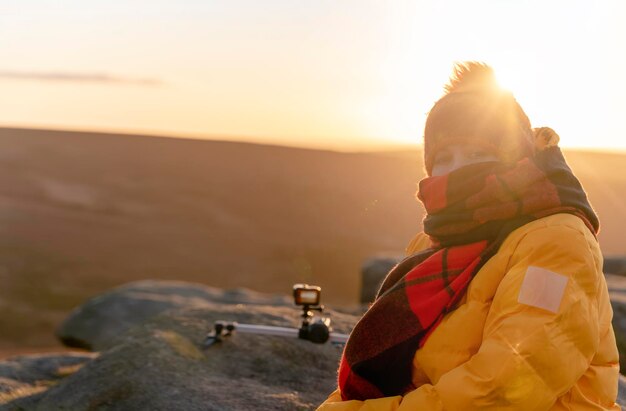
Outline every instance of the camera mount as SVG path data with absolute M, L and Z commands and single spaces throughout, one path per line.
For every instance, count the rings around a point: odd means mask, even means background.
M 294 287 L 294 300 L 296 305 L 302 306 L 302 323 L 299 329 L 295 328 L 250 324 L 241 324 L 236 322 L 218 321 L 214 324 L 214 328 L 205 338 L 202 344 L 202 348 L 205 349 L 219 342 L 223 341 L 224 338 L 232 335 L 234 331 L 245 333 L 286 337 L 304 339 L 316 343 L 322 344 L 328 341 L 336 345 L 344 345 L 347 341 L 349 335 L 332 332 L 330 317 L 314 319 L 314 311 L 323 312 L 324 306 L 319 304 L 321 291 L 320 287 L 305 285 L 307 284 L 296 284 Z

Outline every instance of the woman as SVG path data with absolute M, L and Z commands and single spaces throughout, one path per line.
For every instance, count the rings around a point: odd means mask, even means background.
M 409 256 L 390 271 L 382 285 L 376 300 L 353 330 L 340 362 L 337 390 L 317 409 L 321 411 L 386 410 L 617 410 L 618 353 L 611 323 L 612 312 L 602 268 L 602 258 L 596 236 L 600 225 L 582 187 L 565 162 L 558 146 L 558 136 L 549 128 L 532 130 L 527 116 L 511 94 L 497 88 L 491 67 L 472 62 L 458 65 L 444 95 L 429 112 L 424 133 L 425 168 L 428 176 L 420 182 L 418 196 L 425 208 L 424 231 L 411 241 L 407 250 Z

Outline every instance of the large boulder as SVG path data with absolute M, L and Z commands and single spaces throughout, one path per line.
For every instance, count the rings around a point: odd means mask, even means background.
M 243 304 L 216 304 L 207 302 L 203 307 L 174 309 L 156 316 L 130 329 L 116 340 L 116 344 L 73 374 L 44 391 L 31 393 L 7 402 L 2 410 L 120 410 L 139 409 L 162 410 L 239 410 L 252 409 L 275 410 L 313 410 L 336 387 L 336 370 L 341 349 L 330 344 L 318 344 L 294 338 L 236 333 L 203 351 L 200 345 L 217 320 L 236 321 L 246 323 L 298 327 L 298 313 L 294 308 Z M 333 312 L 332 317 L 336 331 L 348 332 L 356 320 L 355 316 Z
M 293 306 L 258 304 L 262 301 L 279 301 L 271 297 L 240 290 L 234 294 L 213 289 L 211 294 L 196 300 L 192 290 L 189 304 L 174 298 L 158 313 L 144 316 L 139 320 L 128 321 L 124 332 L 98 343 L 110 347 L 99 354 L 69 354 L 65 357 L 58 356 L 20 357 L 0 362 L 0 410 L 52 411 L 59 410 L 116 410 L 139 409 L 170 410 L 232 410 L 247 409 L 280 410 L 314 410 L 336 386 L 336 371 L 341 349 L 330 344 L 321 345 L 294 338 L 236 333 L 207 349 L 201 347 L 206 335 L 218 320 L 288 327 L 299 327 L 299 313 Z M 615 313 L 614 324 L 618 338 L 626 329 L 622 308 L 626 306 L 626 277 L 606 275 Z M 137 284 L 122 287 L 109 295 L 125 295 L 127 300 L 137 297 L 134 303 L 137 312 L 143 297 L 150 304 L 160 295 L 166 301 L 168 284 L 144 283 L 138 290 L 152 290 L 139 299 Z M 359 316 L 331 311 L 335 331 L 348 333 Z M 111 298 L 112 307 L 99 298 L 91 309 L 113 311 L 119 299 Z M 619 378 L 619 404 L 626 405 L 626 379 Z M 102 314 L 98 314 L 107 321 L 115 321 Z M 249 303 L 227 303 L 245 300 Z M 93 326 L 100 327 L 104 324 L 100 321 Z M 129 315 L 129 308 L 121 311 Z
M 612 274 L 620 275 L 625 276 L 626 274 L 626 256 L 604 256 L 604 262 L 603 266 L 604 272 Z
M 76 370 L 85 363 L 97 357 L 98 353 L 76 352 L 69 353 L 54 353 L 23 355 L 19 355 L 0 362 L 0 378 L 16 380 L 20 382 L 29 384 L 39 381 L 49 381 L 61 378 L 70 373 Z
M 622 375 L 619 376 L 618 389 L 618 397 L 616 402 L 623 408 L 626 407 L 626 377 Z
M 373 302 L 383 280 L 387 274 L 396 264 L 402 260 L 403 256 L 385 255 L 387 256 L 376 256 L 368 259 L 363 263 L 361 271 L 361 288 L 360 303 L 365 304 Z
M 82 341 L 91 348 L 104 347 L 99 355 L 87 353 L 80 360 L 71 356 L 62 359 L 63 372 L 59 372 L 51 361 L 46 368 L 41 365 L 42 359 L 26 357 L 0 362 L 0 410 L 117 410 L 140 409 L 169 410 L 238 410 L 242 409 L 293 410 L 315 409 L 336 386 L 336 369 L 342 349 L 329 343 L 321 345 L 295 338 L 235 333 L 221 342 L 204 349 L 202 345 L 208 332 L 212 330 L 216 321 L 235 321 L 242 323 L 299 328 L 300 313 L 288 298 L 265 295 L 246 290 L 223 291 L 193 284 L 167 281 L 143 281 L 120 287 L 93 299 L 74 311 L 59 331 L 69 341 Z M 357 316 L 330 311 L 335 331 L 348 333 L 357 320 Z M 18 363 L 24 365 L 21 374 L 16 373 Z M 28 372 L 27 363 L 32 365 L 32 376 Z
M 0 362 L 0 409 L 5 409 L 2 404 L 9 403 L 15 399 L 26 397 L 35 398 L 39 394 L 69 375 L 75 372 L 85 364 L 99 355 L 95 353 L 74 352 L 76 353 L 56 353 L 16 356 Z
M 113 345 L 116 338 L 130 328 L 168 310 L 187 307 L 201 308 L 211 303 L 246 304 L 287 305 L 291 303 L 285 296 L 275 296 L 244 289 L 223 290 L 198 284 L 176 281 L 143 280 L 123 285 L 95 297 L 73 310 L 57 331 L 57 337 L 67 346 L 97 351 L 109 348 Z
M 613 316 L 612 323 L 614 330 L 620 358 L 620 368 L 622 373 L 626 373 L 626 277 L 619 275 L 605 274 L 606 278 L 613 311 Z

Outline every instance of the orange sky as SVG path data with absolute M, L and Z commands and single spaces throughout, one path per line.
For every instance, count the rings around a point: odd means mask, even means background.
M 535 126 L 549 125 L 561 134 L 563 146 L 626 149 L 626 103 L 626 68 L 626 2 L 620 1 L 507 1 L 326 1 L 305 2 L 281 1 L 124 1 L 96 2 L 24 0 L 0 7 L 0 125 L 100 130 L 233 139 L 345 150 L 371 149 L 391 144 L 415 144 L 420 141 L 426 113 L 439 96 L 455 61 L 470 59 L 485 61 L 494 67 L 502 83 L 513 91 Z

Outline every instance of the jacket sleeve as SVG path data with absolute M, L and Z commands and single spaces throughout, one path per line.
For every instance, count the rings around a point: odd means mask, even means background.
M 388 397 L 375 400 L 334 402 L 339 396 L 332 397 L 319 407 L 318 411 L 354 411 L 376 410 L 380 411 L 437 410 L 549 410 L 558 398 L 569 390 L 589 366 L 599 344 L 598 319 L 598 290 L 601 272 L 585 236 L 580 230 L 567 226 L 542 226 L 527 233 L 519 242 L 512 253 L 507 271 L 497 287 L 485 325 L 481 347 L 468 361 L 442 375 L 434 384 L 425 384 L 402 397 Z

